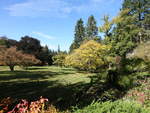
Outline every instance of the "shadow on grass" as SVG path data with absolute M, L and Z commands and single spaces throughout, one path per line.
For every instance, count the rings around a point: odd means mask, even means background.
M 56 80 L 52 81 L 45 81 L 47 80 L 41 81 L 28 81 L 20 82 L 10 81 L 13 79 L 29 78 L 30 79 L 43 79 L 47 77 L 45 76 L 52 76 L 65 74 L 69 74 L 71 73 L 63 72 L 49 72 L 51 71 L 43 72 L 39 72 L 37 71 L 36 73 L 32 72 L 17 71 L 15 72 L 1 71 L 1 74 L 14 74 L 10 76 L 0 76 L 0 81 L 7 80 L 6 82 L 0 82 L 0 98 L 8 97 L 10 96 L 15 99 L 26 99 L 31 101 L 36 100 L 41 96 L 48 98 L 50 102 L 51 103 L 61 110 L 65 110 L 71 108 L 69 107 L 78 105 L 79 108 L 81 108 L 88 105 L 89 104 L 94 100 L 98 100 L 103 93 L 108 90 L 110 89 L 110 87 L 100 80 L 96 79 L 97 76 L 95 76 L 94 80 L 90 83 L 80 82 L 73 84 L 68 84 L 64 85 L 60 83 L 60 82 Z
M 45 71 L 38 71 L 34 72 L 24 71 L 13 71 L 15 72 L 7 71 L 0 71 L 1 76 L 0 77 L 0 81 L 2 81 L 6 80 L 7 81 L 15 79 L 28 79 L 33 80 L 44 79 L 48 79 L 50 77 L 56 76 L 61 75 L 59 76 L 63 75 L 72 74 L 76 74 L 72 72 L 59 72 Z
M 80 83 L 75 84 L 71 85 L 63 85 L 61 84 L 57 81 L 49 81 L 51 82 L 45 81 L 38 81 L 36 82 L 18 83 L 10 82 L 0 83 L 0 97 L 1 99 L 5 97 L 10 97 L 10 96 L 15 99 L 26 99 L 31 101 L 36 100 L 41 96 L 48 98 L 50 103 L 51 103 L 61 110 L 64 110 L 70 108 L 70 106 L 73 106 L 77 104 L 81 95 L 80 95 L 88 84 Z
M 43 68 L 39 67 L 28 67 L 27 70 L 39 70 L 48 69 L 48 67 L 41 67 Z

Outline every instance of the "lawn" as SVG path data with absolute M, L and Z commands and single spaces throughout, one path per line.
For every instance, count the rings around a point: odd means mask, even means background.
M 35 100 L 41 96 L 48 98 L 50 102 L 60 108 L 64 109 L 73 105 L 77 103 L 78 99 L 78 96 L 89 85 L 91 80 L 90 78 L 96 74 L 94 74 L 76 71 L 75 69 L 69 68 L 63 68 L 52 66 L 37 66 L 29 67 L 28 70 L 24 70 L 18 67 L 16 67 L 14 72 L 9 71 L 9 68 L 1 65 L 0 70 L 0 98 L 8 97 L 9 96 L 15 99 L 22 99 L 22 98 L 30 100 Z

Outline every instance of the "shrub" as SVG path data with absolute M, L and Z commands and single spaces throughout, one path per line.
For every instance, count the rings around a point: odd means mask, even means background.
M 96 70 L 102 66 L 106 64 L 105 58 L 106 54 L 110 48 L 111 47 L 109 47 L 105 45 L 103 45 L 93 40 L 91 40 L 81 45 L 79 49 L 73 50 L 75 51 L 71 53 L 71 54 L 66 57 L 65 62 L 65 63 L 67 66 L 71 66 L 81 70 L 84 70 L 92 72 Z
M 123 89 L 127 89 L 132 87 L 133 85 L 133 77 L 128 75 L 122 75 L 124 76 L 120 76 L 118 81 L 117 84 Z
M 48 100 L 48 99 L 40 97 L 40 99 L 36 101 L 34 101 L 30 103 L 26 100 L 24 99 L 21 100 L 20 103 L 19 103 L 10 111 L 7 113 L 38 113 L 43 112 L 44 113 L 45 109 L 45 104 Z M 58 113 L 56 112 L 51 112 L 54 113 Z
M 118 101 L 111 102 L 109 101 L 102 103 L 98 103 L 100 102 L 93 103 L 90 105 L 82 109 L 76 110 L 75 109 L 74 113 L 149 113 L 149 110 L 143 107 L 141 107 L 143 106 L 133 101 L 124 101 L 120 100 Z
M 62 52 L 60 53 L 59 53 L 56 55 L 52 57 L 52 58 L 54 62 L 52 62 L 56 65 L 60 66 L 64 66 L 65 64 L 65 59 L 67 55 L 68 54 Z

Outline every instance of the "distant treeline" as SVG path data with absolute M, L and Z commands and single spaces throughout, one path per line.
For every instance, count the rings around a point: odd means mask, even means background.
M 22 38 L 18 41 L 13 39 L 10 39 L 5 36 L 1 36 L 0 39 L 0 44 L 1 46 L 5 46 L 7 48 L 13 47 L 14 46 L 19 50 L 23 51 L 24 53 L 34 55 L 36 58 L 37 59 L 41 61 L 40 64 L 37 65 L 52 65 L 53 63 L 52 57 L 57 54 L 58 51 L 56 51 L 49 49 L 47 45 L 46 46 L 42 46 L 39 40 L 35 38 L 28 36 L 20 37 Z

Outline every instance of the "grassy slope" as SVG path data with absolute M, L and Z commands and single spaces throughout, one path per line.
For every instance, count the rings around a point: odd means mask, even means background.
M 0 98 L 2 98 L 10 96 L 13 98 L 21 99 L 22 98 L 33 100 L 38 98 L 41 96 L 47 97 L 52 103 L 53 104 L 58 106 L 56 107 L 63 108 L 68 107 L 76 103 L 76 98 L 77 100 L 76 94 L 82 90 L 90 81 L 89 77 L 93 75 L 93 74 L 88 73 L 78 72 L 76 70 L 69 68 L 61 68 L 53 66 L 49 67 L 48 66 L 42 67 L 31 67 L 27 70 L 23 70 L 17 66 L 14 72 L 10 72 L 8 67 L 4 67 L 0 67 Z

